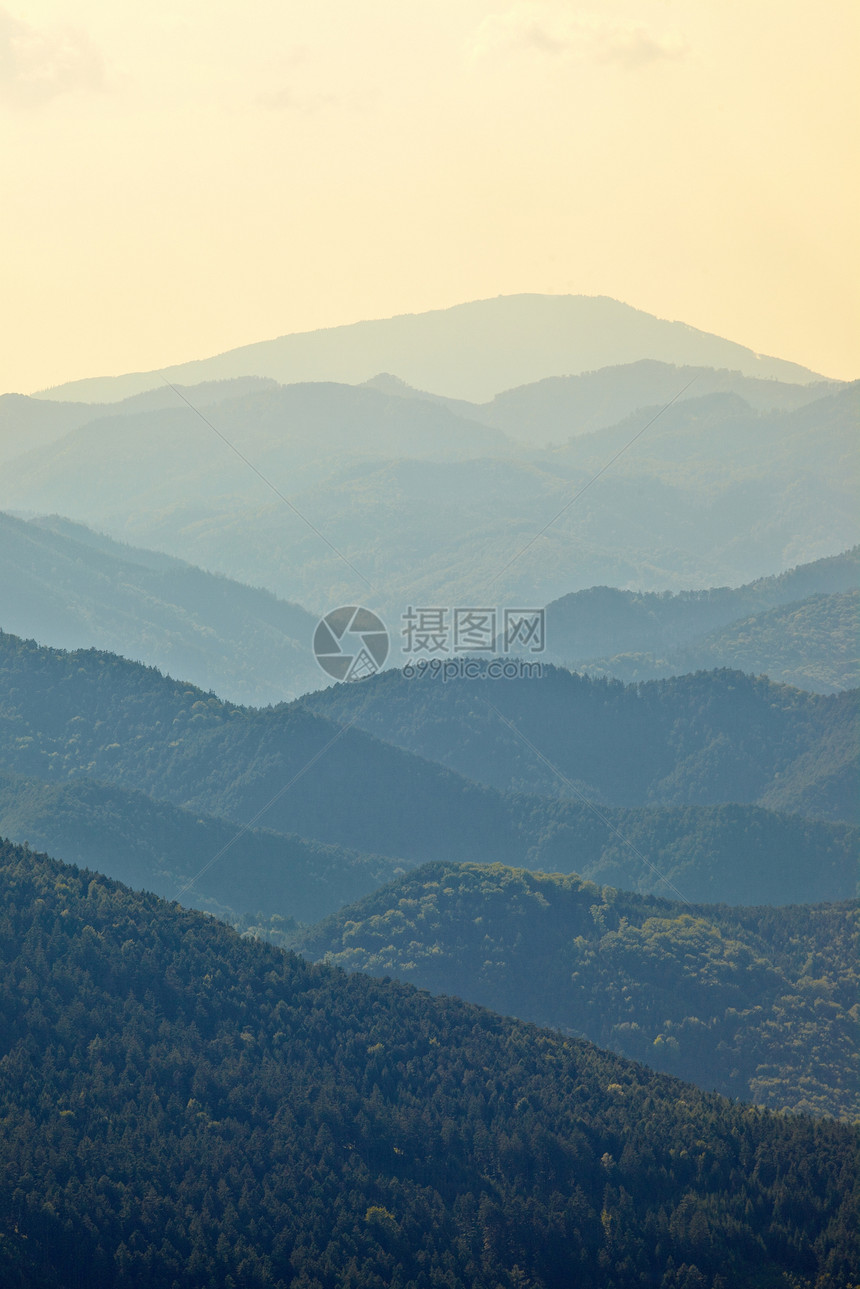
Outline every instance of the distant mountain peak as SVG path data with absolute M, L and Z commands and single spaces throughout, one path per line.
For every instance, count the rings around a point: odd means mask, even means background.
M 164 380 L 186 384 L 251 376 L 272 378 L 279 382 L 334 381 L 360 385 L 385 372 L 416 388 L 449 397 L 485 402 L 503 390 L 553 376 L 570 375 L 647 358 L 682 365 L 728 368 L 748 375 L 805 384 L 820 377 L 797 364 L 760 356 L 746 347 L 679 322 L 662 319 L 606 296 L 520 294 L 459 304 L 448 308 L 292 334 L 236 348 L 216 356 L 155 371 L 77 381 L 40 392 L 43 399 L 112 402 L 160 386 Z
M 420 392 L 400 378 L 387 372 L 382 372 L 362 383 L 364 387 L 371 388 L 383 393 L 401 396 Z

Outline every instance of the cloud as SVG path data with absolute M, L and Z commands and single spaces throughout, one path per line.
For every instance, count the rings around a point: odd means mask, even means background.
M 686 45 L 676 31 L 655 32 L 639 21 L 614 19 L 601 14 L 571 13 L 569 7 L 542 0 L 521 0 L 505 11 L 490 15 L 479 25 L 471 42 L 470 53 L 475 60 L 509 52 L 529 52 L 558 57 L 565 56 L 584 61 L 615 62 L 629 68 L 635 68 L 661 60 L 678 58 L 686 54 Z
M 0 9 L 0 100 L 16 106 L 37 106 L 64 94 L 80 91 L 101 91 L 105 84 L 103 63 L 100 55 L 86 34 L 74 28 L 38 29 Z

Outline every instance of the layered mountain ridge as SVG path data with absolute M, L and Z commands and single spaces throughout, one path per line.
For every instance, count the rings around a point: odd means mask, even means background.
M 487 399 L 501 390 L 551 376 L 571 374 L 648 358 L 670 362 L 739 370 L 748 375 L 807 384 L 816 375 L 795 364 L 758 355 L 743 346 L 700 331 L 684 323 L 663 320 L 608 297 L 522 294 L 466 303 L 445 309 L 295 334 L 242 347 L 214 357 L 171 366 L 160 371 L 77 381 L 41 392 L 44 398 L 84 398 L 89 401 L 112 401 L 158 387 L 165 379 L 187 384 L 249 376 L 274 378 L 282 383 L 300 380 L 366 381 L 379 372 L 391 372 L 411 385 L 456 398 Z
M 411 864 L 434 859 L 484 860 L 581 874 L 630 889 L 665 892 L 667 880 L 689 900 L 749 903 L 848 898 L 855 893 L 856 830 L 838 816 L 853 809 L 856 694 L 827 699 L 725 673 L 647 689 L 650 704 L 664 709 L 662 731 L 635 690 L 554 672 L 531 691 L 506 681 L 493 697 L 515 722 L 551 710 L 555 723 L 537 734 L 553 756 L 560 756 L 565 707 L 593 725 L 593 748 L 587 738 L 569 747 L 568 756 L 586 757 L 590 776 L 605 775 L 593 805 L 585 793 L 538 795 L 548 785 L 544 764 L 481 700 L 473 684 L 426 687 L 393 673 L 317 695 L 312 711 L 309 700 L 265 710 L 241 708 L 115 656 L 91 651 L 65 654 L 0 634 L 0 769 L 60 786 L 88 778 L 188 809 Z M 624 768 L 613 759 L 609 719 L 632 733 L 649 732 L 654 746 L 637 757 L 635 745 L 627 745 L 642 804 L 611 805 L 600 800 Z M 451 766 L 435 763 L 425 736 L 441 738 L 447 758 L 459 743 L 475 775 L 497 774 L 507 791 L 476 781 Z M 738 776 L 725 733 L 737 725 L 751 766 L 773 737 L 772 761 Z M 395 739 L 418 739 L 422 748 L 408 750 L 365 730 L 374 694 L 379 694 L 377 717 Z M 659 770 L 663 759 L 663 792 L 685 804 L 645 803 L 650 775 Z M 785 811 L 800 808 L 835 818 L 801 818 L 753 804 L 764 788 Z M 515 792 L 527 774 L 538 793 Z M 676 744 L 675 725 L 687 732 Z
M 860 1057 L 856 1016 L 858 903 L 776 909 L 685 905 L 597 886 L 577 878 L 488 865 L 423 865 L 304 933 L 298 944 L 311 957 L 351 970 L 398 978 L 441 995 L 454 995 L 591 1041 L 723 1094 L 781 1109 L 839 1115 L 855 1121 L 860 1113 Z
M 174 1284 L 255 1283 L 265 1289 L 309 1289 L 350 1276 L 356 1285 L 464 1283 L 476 1289 L 563 1289 L 573 1266 L 583 1289 L 626 1289 L 644 1275 L 667 1289 L 767 1282 L 778 1289 L 847 1283 L 858 1256 L 853 1170 L 858 1134 L 842 1124 L 756 1112 L 593 1048 L 454 1000 L 438 1000 L 402 985 L 315 967 L 268 946 L 246 942 L 218 923 L 6 844 L 0 844 L 0 989 L 3 999 L 0 1039 L 0 1263 L 6 1283 L 36 1289 L 85 1281 L 91 1288 L 168 1289 Z

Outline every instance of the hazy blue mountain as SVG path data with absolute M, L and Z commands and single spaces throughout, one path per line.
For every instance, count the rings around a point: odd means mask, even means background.
M 860 411 L 860 381 L 840 387 L 794 409 L 758 412 L 736 393 L 717 392 L 691 398 L 662 410 L 659 406 L 643 407 L 610 428 L 577 437 L 534 458 L 561 471 L 577 469 L 582 462 L 596 459 L 605 465 L 607 448 L 624 453 L 616 464 L 622 472 L 639 474 L 658 461 L 674 469 L 679 478 L 701 479 L 700 472 L 705 462 L 718 476 L 711 481 L 717 485 L 723 476 L 749 474 L 769 467 L 778 472 L 801 468 L 815 479 L 834 479 L 847 470 L 852 478 L 857 466 L 852 454 Z
M 644 407 L 658 409 L 673 400 L 681 402 L 715 393 L 736 394 L 757 411 L 792 410 L 845 387 L 838 382 L 824 381 L 800 384 L 784 379 L 766 379 L 723 369 L 677 365 L 648 358 L 574 375 L 556 376 L 500 392 L 483 405 L 430 394 L 384 372 L 366 383 L 386 393 L 414 399 L 432 399 L 443 403 L 456 413 L 505 431 L 515 440 L 533 447 L 562 443 L 574 436 L 612 426 Z
M 500 431 L 465 421 L 441 405 L 343 386 L 306 384 L 226 401 L 206 414 L 290 502 L 278 498 L 189 408 L 99 420 L 7 465 L 0 480 L 0 499 L 8 508 L 60 513 L 107 529 L 127 542 L 163 549 L 322 612 L 358 600 L 388 616 L 393 631 L 408 604 L 546 603 L 563 594 L 600 584 L 657 590 L 744 583 L 774 570 L 828 556 L 860 541 L 855 479 L 859 387 L 851 386 L 792 411 L 757 413 L 735 393 L 715 393 L 671 407 L 630 447 L 653 413 L 645 408 L 619 425 L 544 451 L 516 449 Z
M 102 417 L 173 408 L 177 405 L 177 394 L 160 380 L 157 387 L 112 404 L 58 401 L 16 394 L 0 394 L 0 461 L 10 460 L 24 452 L 55 442 L 72 430 Z M 180 389 L 197 407 L 205 408 L 229 398 L 272 387 L 276 382 L 260 377 L 242 377 L 227 381 L 213 381 L 200 384 L 191 389 Z
M 0 461 L 9 460 L 25 451 L 40 447 L 60 438 L 92 416 L 91 405 L 83 403 L 55 402 L 15 393 L 0 394 Z
M 612 426 L 643 407 L 659 408 L 673 400 L 685 401 L 717 393 L 737 395 L 758 412 L 794 410 L 840 388 L 836 382 L 794 383 L 786 379 L 764 379 L 753 374 L 701 366 L 685 366 L 645 359 L 635 363 L 609 367 L 575 376 L 555 377 L 536 383 L 504 391 L 482 407 L 483 414 L 475 417 L 530 443 L 562 442 L 566 438 Z
M 311 380 L 356 383 L 368 380 L 380 372 L 391 372 L 414 387 L 457 398 L 483 402 L 503 390 L 552 376 L 564 376 L 648 358 L 672 364 L 726 368 L 759 378 L 809 383 L 815 374 L 792 363 L 755 354 L 751 350 L 681 323 L 663 320 L 607 297 L 524 294 L 472 302 L 444 309 L 290 335 L 242 347 L 211 358 L 171 366 L 160 371 L 77 381 L 42 391 L 42 397 L 111 402 L 162 384 L 162 378 L 187 384 L 252 375 L 271 377 L 282 383 Z
M 858 1132 L 845 1123 L 760 1113 L 564 1036 L 399 984 L 336 971 L 240 938 L 215 921 L 9 845 L 0 843 L 0 985 L 3 1055 L 0 1107 L 0 1273 L 8 1289 L 49 1289 L 85 1283 L 89 1289 L 170 1289 L 173 1285 L 310 1289 L 465 1286 L 481 1289 L 568 1289 L 572 1267 L 581 1289 L 764 1287 L 802 1289 L 851 1284 L 859 1247 L 855 1178 Z
M 222 401 L 205 412 L 214 429 L 169 390 L 173 406 L 101 417 L 69 433 L 59 442 L 24 454 L 4 469 L 1 488 L 10 508 L 59 513 L 86 523 L 112 524 L 129 530 L 154 525 L 178 511 L 187 523 L 193 511 L 197 522 L 267 505 L 275 499 L 288 543 L 291 539 L 290 520 L 308 529 L 254 472 L 218 436 L 224 435 L 276 489 L 291 497 L 328 479 L 348 461 L 363 463 L 393 458 L 420 461 L 454 461 L 489 454 L 505 454 L 512 446 L 502 432 L 456 417 L 445 408 L 428 402 L 408 403 L 370 389 L 330 384 L 306 384 L 270 389 Z M 371 508 L 377 497 L 365 497 L 366 528 L 376 532 L 378 521 Z
M 857 650 L 860 639 L 860 593 L 857 589 L 839 594 L 819 595 L 764 611 L 712 631 L 680 649 L 664 651 L 658 654 L 630 652 L 583 662 L 580 666 L 590 674 L 610 674 L 630 682 L 717 668 L 737 669 L 756 675 L 767 674 L 772 680 L 821 693 L 833 693 L 860 686 L 860 657 Z
M 500 866 L 433 864 L 411 872 L 305 933 L 297 943 L 310 957 L 350 970 L 395 977 L 437 994 L 456 995 L 502 1013 L 572 1033 L 711 1090 L 776 1109 L 839 1115 L 853 1121 L 860 1117 L 860 1053 L 854 1008 L 860 976 L 857 960 L 858 904 L 746 909 L 684 905 L 626 894 L 569 876 L 535 874 Z
M 624 653 L 664 651 L 679 648 L 716 630 L 758 613 L 815 596 L 851 591 L 860 587 L 860 546 L 840 554 L 798 566 L 775 576 L 762 578 L 741 587 L 720 587 L 677 593 L 632 592 L 606 586 L 596 586 L 561 597 L 546 606 L 547 655 L 552 659 L 569 661 Z
M 689 804 L 663 808 L 601 806 L 599 814 L 581 801 L 500 792 L 360 731 L 355 712 L 343 723 L 325 719 L 300 703 L 263 710 L 241 709 L 150 669 L 97 651 L 64 653 L 0 634 L 0 769 L 64 787 L 80 776 L 139 792 L 186 809 L 412 863 L 436 859 L 502 862 L 552 871 L 574 871 L 626 889 L 667 891 L 666 878 L 687 900 L 751 903 L 845 899 L 856 893 L 858 829 L 739 804 Z M 644 704 L 639 718 L 582 724 L 579 749 L 567 749 L 571 762 L 593 741 L 595 765 L 610 788 L 612 753 L 608 733 L 634 738 L 634 746 L 615 744 L 619 773 L 631 765 L 639 776 L 629 791 L 646 792 L 649 773 L 663 773 L 662 791 L 680 801 L 715 801 L 738 785 L 747 797 L 760 790 L 781 794 L 778 808 L 838 817 L 840 801 L 850 798 L 854 733 L 851 704 L 757 684 L 757 712 L 751 722 L 747 678 L 735 675 L 709 687 L 704 677 L 696 699 L 697 721 L 678 722 L 689 737 L 659 745 L 660 729 L 642 749 L 639 760 L 658 751 L 661 765 L 636 765 L 635 737 L 646 726 Z M 480 716 L 474 729 L 474 753 L 492 754 L 494 770 L 536 780 L 530 753 L 494 727 L 483 733 Z M 614 704 L 629 711 L 636 693 L 559 673 L 559 688 L 592 686 L 591 717 Z M 447 721 L 452 737 L 470 730 L 462 687 Z M 738 727 L 737 765 L 716 726 L 730 726 L 733 709 Z M 745 773 L 769 736 L 775 745 L 752 776 Z M 794 724 L 781 703 L 786 694 L 797 709 Z M 373 681 L 341 688 L 373 693 Z M 667 715 L 683 715 L 666 692 Z M 530 696 L 538 721 L 547 705 Z M 830 741 L 817 737 L 817 722 L 824 721 Z M 559 717 L 566 704 L 550 702 Z
M 409 678 L 394 670 L 357 685 L 339 685 L 303 700 L 307 706 L 340 722 L 352 720 L 373 735 L 497 789 L 574 796 L 570 784 L 594 801 L 623 806 L 757 802 L 828 818 L 857 819 L 858 747 L 858 691 L 834 696 L 814 695 L 731 671 L 701 673 L 634 686 L 577 675 L 546 665 L 542 676 L 510 680 Z
M 237 823 L 155 800 L 142 793 L 76 777 L 64 783 L 51 783 L 0 772 L 0 835 L 50 853 L 67 862 L 98 871 L 137 889 L 144 889 L 232 921 L 244 914 L 261 914 L 267 927 L 315 922 L 393 879 L 404 868 L 388 857 L 371 856 L 257 827 L 239 834 Z
M 634 592 L 601 585 L 564 596 L 546 606 L 546 658 L 598 674 L 610 674 L 631 682 L 723 667 L 748 671 L 819 692 L 835 692 L 858 684 L 856 595 L 860 582 L 860 547 L 737 588 L 723 587 L 677 593 Z
M 316 618 L 298 606 L 280 601 L 270 594 L 203 571 L 172 557 L 120 544 L 78 525 L 54 518 L 28 522 L 0 514 L 0 627 L 8 632 L 62 648 L 103 648 L 146 663 L 237 702 L 263 705 L 293 697 L 324 682 L 325 676 L 313 658 L 311 646 Z

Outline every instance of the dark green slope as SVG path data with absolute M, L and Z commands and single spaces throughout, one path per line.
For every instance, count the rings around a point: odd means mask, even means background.
M 760 904 L 780 905 L 845 900 L 860 892 L 860 830 L 753 807 L 731 804 L 715 807 L 635 810 L 608 814 L 623 837 L 600 831 L 593 850 L 575 846 L 575 809 L 568 806 L 542 834 L 540 851 L 528 866 L 545 871 L 579 872 L 592 880 L 645 894 L 678 896 L 697 903 Z M 649 857 L 672 887 L 657 879 L 643 859 Z M 571 862 L 579 852 L 588 861 L 581 869 Z
M 701 1086 L 769 1106 L 860 1119 L 860 1034 L 856 1017 L 858 904 L 772 909 L 687 906 L 602 888 L 573 876 L 537 874 L 496 866 L 436 864 L 420 868 L 311 929 L 299 943 L 305 953 L 349 969 L 394 976 L 441 994 L 455 994 L 507 1014 L 573 1033 Z
M 352 728 L 325 720 L 297 704 L 262 711 L 238 708 L 117 656 L 88 652 L 65 654 L 0 634 L 0 769 L 62 785 L 79 776 L 105 782 L 198 811 L 375 854 L 416 862 L 439 859 L 510 863 L 555 871 L 575 871 L 629 888 L 665 891 L 660 874 L 672 880 L 686 899 L 751 903 L 848 898 L 856 892 L 856 829 L 734 805 L 629 811 L 611 807 L 599 816 L 579 801 L 502 794 Z
M 137 791 L 179 806 L 367 852 L 417 862 L 439 859 L 510 863 L 555 871 L 575 871 L 632 889 L 667 890 L 660 875 L 672 880 L 686 899 L 781 903 L 803 900 L 848 898 L 856 892 L 856 829 L 734 805 L 629 811 L 610 807 L 599 816 L 581 802 L 500 793 L 352 728 L 325 720 L 298 704 L 261 711 L 238 708 L 139 665 L 94 651 L 66 654 L 0 634 L 0 769 L 64 786 L 78 776 Z
M 0 633 L 0 766 L 12 772 L 61 784 L 81 775 L 245 823 L 251 820 L 272 828 L 379 853 L 427 859 L 452 851 L 464 859 L 474 847 L 489 855 L 496 846 L 507 854 L 523 846 L 510 806 L 496 793 L 346 726 L 337 725 L 296 705 L 259 710 L 235 707 L 186 684 L 107 653 L 51 651 Z
M 683 676 L 633 687 L 612 680 L 577 676 L 545 664 L 542 676 L 488 684 L 487 680 L 439 682 L 430 673 L 410 681 L 399 673 L 384 673 L 359 687 L 339 686 L 303 700 L 313 709 L 341 721 L 353 718 L 370 733 L 498 789 L 563 794 L 570 790 L 522 737 L 592 799 L 618 805 L 744 802 L 766 801 L 778 790 L 781 808 L 839 819 L 857 819 L 857 692 L 830 697 L 809 694 L 735 672 L 723 671 Z
M 26 779 L 0 771 L 0 834 L 131 885 L 209 911 L 235 923 L 247 915 L 263 915 L 262 924 L 271 930 L 288 929 L 289 919 L 303 923 L 315 922 L 388 881 L 403 869 L 395 861 L 260 829 L 241 830 L 233 822 L 177 807 L 137 792 L 78 778 L 62 784 Z
M 303 1288 L 508 1289 L 524 1284 L 544 1289 L 607 1289 L 725 1289 L 737 1285 L 792 1289 L 848 1285 L 860 1254 L 853 1190 L 857 1135 L 840 1124 L 777 1116 L 730 1103 L 596 1050 L 452 1000 L 434 1000 L 405 986 L 342 974 L 240 939 L 217 923 L 5 844 L 0 851 L 0 1016 L 0 1228 L 10 1284 L 61 1289 L 202 1289 L 220 1285 Z

